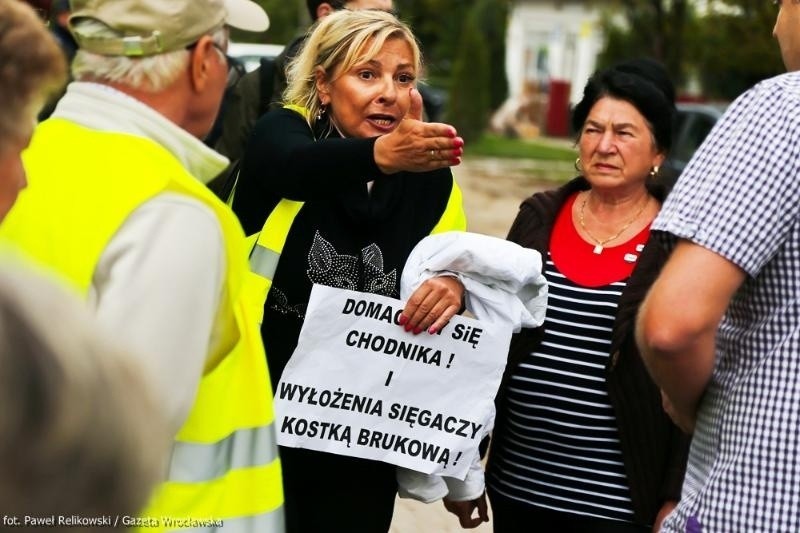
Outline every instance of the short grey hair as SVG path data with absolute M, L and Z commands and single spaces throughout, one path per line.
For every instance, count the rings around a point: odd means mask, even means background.
M 189 49 L 173 51 L 151 56 L 140 57 L 130 56 L 106 56 L 78 49 L 72 64 L 72 76 L 78 80 L 92 80 L 119 83 L 140 90 L 151 92 L 160 92 L 176 81 L 188 65 L 190 54 Z M 120 38 L 123 34 L 96 20 L 90 19 L 78 20 L 73 29 L 75 32 L 86 37 L 103 38 Z M 208 33 L 215 43 L 224 48 L 227 43 L 227 29 L 222 26 Z

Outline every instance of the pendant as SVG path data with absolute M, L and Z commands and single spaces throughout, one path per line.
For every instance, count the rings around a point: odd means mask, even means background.
M 593 253 L 599 255 L 603 252 L 603 246 L 599 244 L 597 244 L 594 246 Z

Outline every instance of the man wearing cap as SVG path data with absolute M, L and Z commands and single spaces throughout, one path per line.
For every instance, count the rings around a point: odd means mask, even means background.
M 247 256 L 243 233 L 234 215 L 203 186 L 226 166 L 228 161 L 200 142 L 214 120 L 226 82 L 227 25 L 259 32 L 268 27 L 266 12 L 249 0 L 73 0 L 69 26 L 79 46 L 73 65 L 74 79 L 49 120 L 38 125 L 24 161 L 30 184 L 0 230 L 0 234 L 71 282 L 104 324 L 138 357 L 171 425 L 175 440 L 165 479 L 143 515 L 162 531 L 190 527 L 205 531 L 250 532 L 283 531 L 282 488 L 275 439 L 269 381 L 257 323 L 260 304 L 249 302 Z

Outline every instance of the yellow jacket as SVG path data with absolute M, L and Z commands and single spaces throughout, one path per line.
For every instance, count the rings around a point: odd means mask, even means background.
M 199 526 L 211 531 L 222 522 L 226 531 L 283 531 L 281 470 L 277 454 L 270 382 L 257 323 L 263 303 L 252 299 L 253 276 L 249 272 L 245 242 L 240 225 L 228 208 L 185 170 L 174 156 L 150 139 L 129 135 L 91 130 L 62 119 L 50 119 L 39 126 L 25 158 L 29 186 L 0 229 L 1 236 L 14 242 L 32 257 L 62 275 L 84 296 L 88 293 L 95 268 L 105 247 L 130 214 L 146 201 L 163 192 L 175 192 L 199 200 L 216 214 L 225 242 L 225 282 L 219 313 L 228 317 L 219 353 L 209 353 L 191 412 L 176 437 L 166 481 L 157 489 L 144 517 L 150 519 L 148 532 Z M 99 160 L 117 162 L 111 170 Z

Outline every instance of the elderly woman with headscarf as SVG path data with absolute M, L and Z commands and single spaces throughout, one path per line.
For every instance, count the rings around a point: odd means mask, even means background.
M 639 304 L 667 257 L 661 247 L 650 244 L 650 225 L 659 210 L 665 193 L 656 180 L 671 143 L 675 91 L 664 69 L 654 61 L 641 59 L 623 62 L 594 74 L 585 86 L 583 98 L 574 110 L 573 124 L 578 134 L 578 177 L 556 190 L 538 193 L 525 200 L 507 238 L 543 253 L 549 292 L 545 322 L 541 328 L 524 330 L 512 340 L 506 373 L 498 395 L 497 419 L 489 459 L 487 483 L 497 533 L 528 531 L 531 523 L 546 530 L 569 532 L 627 532 L 656 530 L 678 499 L 685 465 L 688 439 L 663 412 L 659 390 L 647 374 L 634 339 L 634 320 Z

